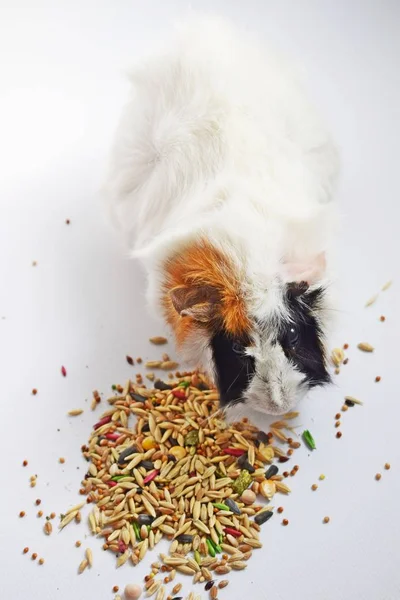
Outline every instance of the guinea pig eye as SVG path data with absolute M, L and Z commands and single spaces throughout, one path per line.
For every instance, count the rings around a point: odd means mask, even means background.
M 232 349 L 235 353 L 240 355 L 244 353 L 244 348 L 240 343 L 234 342 L 232 345 Z
M 286 335 L 286 342 L 287 346 L 292 347 L 292 348 L 297 346 L 299 339 L 299 332 L 297 327 L 293 325 L 291 325 L 288 329 Z

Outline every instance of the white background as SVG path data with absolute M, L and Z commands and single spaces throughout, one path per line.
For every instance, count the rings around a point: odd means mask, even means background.
M 99 539 L 85 539 L 86 523 L 45 537 L 33 501 L 39 496 L 45 514 L 62 511 L 76 502 L 79 483 L 86 469 L 79 452 L 95 419 L 86 402 L 94 388 L 108 394 L 112 383 L 122 382 L 135 371 L 125 362 L 125 354 L 155 358 L 159 351 L 148 344 L 148 336 L 162 333 L 162 328 L 146 311 L 143 295 L 144 279 L 137 264 L 129 261 L 101 215 L 99 191 L 114 127 L 128 89 L 123 73 L 164 35 L 174 18 L 184 16 L 189 4 L 185 1 L 85 0 L 0 0 L 0 328 L 1 428 L 0 597 L 39 600 L 113 600 L 112 586 L 141 580 L 147 569 L 127 566 L 115 572 L 113 556 L 101 550 Z M 265 549 L 255 552 L 246 572 L 235 575 L 219 598 L 285 600 L 395 600 L 400 598 L 399 540 L 400 534 L 399 501 L 400 483 L 398 362 L 400 329 L 398 312 L 399 209 L 400 5 L 396 0 L 245 0 L 192 2 L 192 6 L 215 10 L 258 32 L 303 63 L 309 72 L 313 95 L 328 120 L 342 151 L 343 171 L 338 199 L 344 217 L 338 247 L 338 320 L 332 344 L 350 343 L 349 362 L 329 390 L 316 392 L 302 404 L 300 423 L 310 428 L 318 442 L 317 452 L 298 452 L 299 474 L 290 481 L 294 493 L 275 502 L 283 505 L 291 525 L 282 528 L 278 514 L 264 528 Z M 343 438 L 335 439 L 334 418 L 346 393 L 361 397 L 365 404 L 349 410 L 342 419 Z M 95 566 L 78 577 L 77 568 L 87 544 L 93 549 Z M 366 310 L 365 301 L 392 277 L 396 283 Z M 41 568 L 21 552 L 25 545 L 47 561 Z M 361 339 L 376 345 L 375 354 L 365 355 L 355 348 Z M 82 418 L 67 418 L 68 409 L 85 407 Z M 327 475 L 316 493 L 309 489 L 323 471 Z M 29 475 L 37 473 L 37 488 L 29 488 Z M 67 378 L 60 376 L 61 364 L 67 367 Z M 332 517 L 329 525 L 321 525 L 324 515 Z M 391 471 L 382 471 L 386 460 L 392 464 Z M 75 539 L 82 539 L 82 549 L 74 548 Z M 19 510 L 26 510 L 26 519 L 18 519 Z M 384 473 L 380 482 L 374 480 L 377 471 Z M 57 463 L 60 456 L 67 458 L 64 466 Z M 30 465 L 25 469 L 20 465 L 25 457 Z M 386 314 L 386 323 L 379 322 L 379 314 Z

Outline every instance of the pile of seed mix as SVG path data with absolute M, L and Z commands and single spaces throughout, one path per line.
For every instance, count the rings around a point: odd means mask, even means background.
M 192 583 L 205 583 L 211 597 L 216 599 L 218 590 L 217 576 L 224 576 L 220 589 L 228 584 L 226 577 L 231 570 L 245 569 L 254 549 L 261 548 L 259 529 L 274 513 L 266 503 L 278 492 L 285 494 L 291 492 L 273 461 L 285 462 L 300 444 L 284 432 L 293 432 L 289 420 L 297 417 L 298 413 L 290 413 L 272 425 L 267 434 L 244 419 L 231 425 L 226 424 L 219 408 L 217 391 L 209 386 L 205 376 L 196 372 L 180 375 L 174 383 L 156 382 L 151 390 L 128 381 L 120 393 L 109 398 L 110 407 L 94 426 L 88 445 L 82 447 L 83 456 L 90 463 L 80 491 L 93 506 L 89 518 L 91 532 L 104 540 L 103 549 L 116 553 L 117 567 L 129 562 L 136 566 L 164 537 L 170 541 L 169 553 L 160 555 L 145 583 L 148 595 L 156 594 L 156 600 L 165 600 L 167 592 L 165 585 L 172 582 L 177 572 L 192 576 Z M 69 510 L 61 524 L 61 528 L 74 518 L 74 510 Z M 176 584 L 168 599 L 180 591 L 180 584 Z M 276 443 L 285 443 L 287 447 L 281 447 Z M 256 494 L 262 503 L 256 503 Z

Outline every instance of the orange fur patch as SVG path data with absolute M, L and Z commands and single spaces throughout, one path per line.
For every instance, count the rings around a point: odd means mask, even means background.
M 210 286 L 216 290 L 220 299 L 217 305 L 217 315 L 225 330 L 234 336 L 240 336 L 249 332 L 250 324 L 247 315 L 243 296 L 241 292 L 237 274 L 228 258 L 204 239 L 189 246 L 166 262 L 164 266 L 165 278 L 163 285 L 163 292 L 162 303 L 167 321 L 174 329 L 178 345 L 182 344 L 189 335 L 195 333 L 201 326 L 190 317 L 181 317 L 175 309 L 170 298 L 170 292 L 174 287 L 185 286 L 192 288 L 198 286 Z M 215 326 L 214 320 L 201 328 Z

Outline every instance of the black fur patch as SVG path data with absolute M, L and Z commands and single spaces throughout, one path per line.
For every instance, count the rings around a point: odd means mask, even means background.
M 288 284 L 285 301 L 290 313 L 291 321 L 283 326 L 278 339 L 288 359 L 302 372 L 309 387 L 313 387 L 329 383 L 331 379 L 326 367 L 322 341 L 322 332 L 314 313 L 319 310 L 324 292 L 323 288 L 318 288 L 310 291 L 304 284 Z
M 249 382 L 255 371 L 255 362 L 253 358 L 244 354 L 245 341 L 234 339 L 223 331 L 220 331 L 213 336 L 210 344 L 212 350 L 217 379 L 217 383 L 220 394 L 220 403 L 222 407 L 238 403 L 243 402 L 243 393 L 247 389 Z

